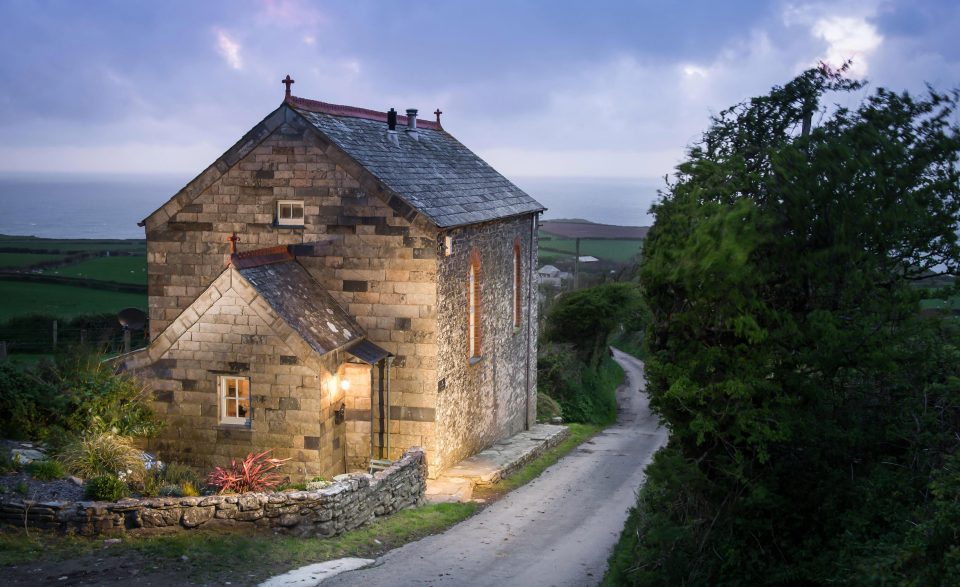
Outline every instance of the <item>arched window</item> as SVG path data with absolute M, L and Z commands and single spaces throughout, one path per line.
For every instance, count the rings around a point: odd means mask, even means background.
M 513 260 L 513 324 L 515 328 L 521 327 L 522 313 L 522 269 L 521 246 L 519 238 L 514 241 Z
M 468 281 L 468 354 L 470 358 L 479 358 L 480 352 L 480 258 L 477 250 L 473 250 L 471 254 Z

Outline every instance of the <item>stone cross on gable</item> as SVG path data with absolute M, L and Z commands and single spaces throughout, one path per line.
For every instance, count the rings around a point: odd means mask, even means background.
M 281 82 L 286 86 L 285 93 L 285 99 L 291 98 L 291 85 L 296 82 L 288 74 Z
M 238 237 L 236 232 L 233 232 L 231 236 L 225 239 L 230 242 L 231 250 L 232 255 L 237 253 L 237 244 L 241 239 Z
M 434 113 L 436 117 L 436 121 L 439 125 L 440 121 L 440 117 L 442 113 L 438 108 Z

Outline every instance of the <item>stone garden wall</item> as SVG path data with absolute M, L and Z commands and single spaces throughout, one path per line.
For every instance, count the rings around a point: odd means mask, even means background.
M 252 493 L 196 497 L 128 499 L 113 503 L 101 502 L 27 502 L 5 498 L 0 501 L 0 522 L 16 526 L 76 532 L 85 535 L 131 531 L 155 528 L 240 527 L 251 526 L 271 528 L 296 535 L 330 537 L 363 526 L 374 519 L 422 503 L 427 475 L 426 457 L 422 448 L 415 447 L 406 451 L 402 458 L 392 466 L 374 475 L 352 474 L 322 490 L 273 493 Z

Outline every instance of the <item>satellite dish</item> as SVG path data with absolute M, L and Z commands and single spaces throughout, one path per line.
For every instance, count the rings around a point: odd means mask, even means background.
M 148 318 L 144 312 L 136 308 L 127 308 L 120 311 L 117 316 L 118 321 L 125 330 L 143 330 L 146 325 Z

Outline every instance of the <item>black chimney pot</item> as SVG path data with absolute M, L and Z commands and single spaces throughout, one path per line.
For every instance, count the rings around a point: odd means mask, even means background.
M 397 122 L 397 113 L 393 107 L 387 113 L 388 130 L 396 130 Z

